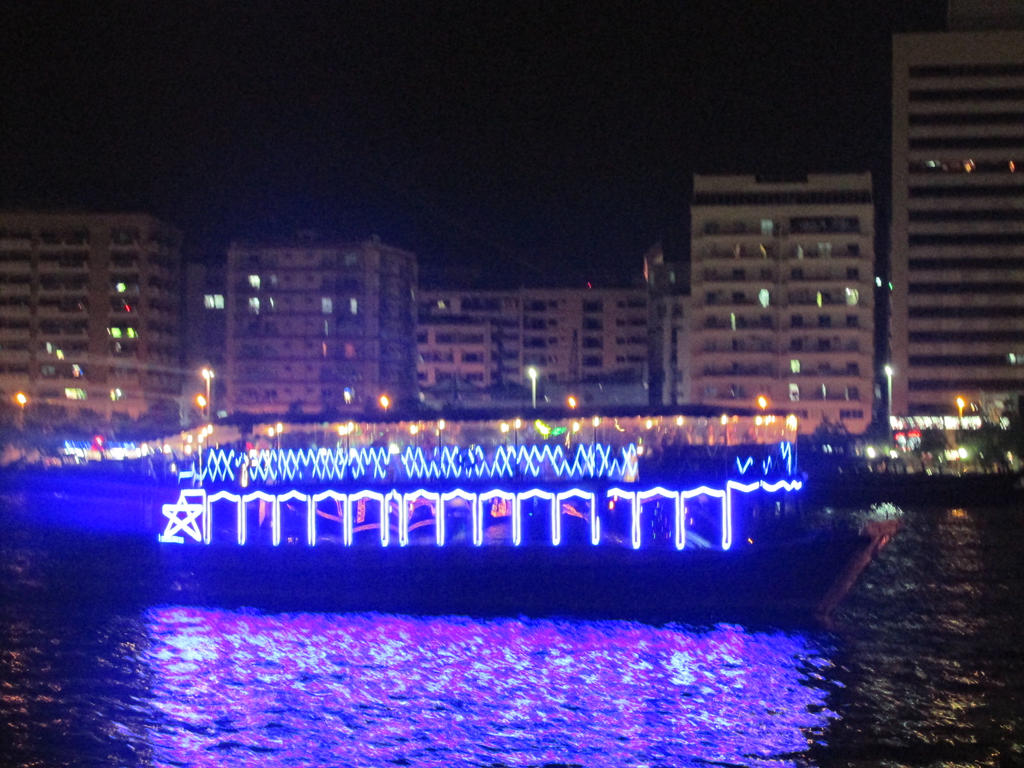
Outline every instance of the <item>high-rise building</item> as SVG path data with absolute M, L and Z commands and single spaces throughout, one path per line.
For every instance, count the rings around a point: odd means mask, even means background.
M 953 32 L 895 35 L 893 53 L 892 229 L 891 233 L 893 408 L 896 413 L 953 413 L 959 397 L 975 405 L 1017 397 L 1024 389 L 1024 32 L 994 29 L 1024 22 L 1024 11 L 1018 2 L 951 2 L 950 21 Z
M 686 330 L 685 319 L 689 312 L 691 281 L 688 261 L 666 261 L 663 246 L 659 243 L 648 250 L 644 257 L 644 274 L 648 290 L 648 329 L 650 401 L 652 405 L 686 404 L 689 389 L 686 377 L 687 371 L 680 364 L 680 360 L 685 358 Z
M 529 376 L 530 369 L 535 370 L 540 401 L 558 405 L 567 393 L 573 393 L 582 405 L 647 404 L 647 298 L 644 289 L 555 289 L 525 288 L 511 291 L 430 290 L 420 293 L 418 322 L 419 380 L 424 400 L 436 404 L 487 405 L 521 397 L 524 389 L 536 386 Z
M 227 409 L 232 412 L 265 413 L 318 413 L 373 410 L 383 394 L 396 406 L 416 400 L 415 315 L 416 258 L 412 253 L 381 243 L 376 237 L 360 242 L 323 241 L 311 235 L 283 242 L 235 242 L 228 251 L 226 308 L 227 322 L 225 373 Z
M 226 317 L 226 265 L 223 253 L 218 256 L 209 256 L 203 261 L 186 262 L 183 269 L 185 282 L 182 342 L 186 373 L 186 394 L 191 393 L 191 406 L 196 417 L 226 415 L 225 400 L 225 353 L 227 328 Z M 211 400 L 205 409 L 195 407 L 195 394 L 204 393 L 208 388 Z
M 695 176 L 691 218 L 691 301 L 682 378 L 690 386 L 685 402 L 754 408 L 763 395 L 774 408 L 787 409 L 801 418 L 800 432 L 811 432 L 823 423 L 844 427 L 851 433 L 861 433 L 871 421 L 873 386 L 873 333 L 874 215 L 870 174 L 818 174 L 798 179 L 776 179 L 747 176 Z
M 6 399 L 22 390 L 36 406 L 45 405 L 73 416 L 89 411 L 104 419 L 116 414 L 134 418 L 154 410 L 164 421 L 178 418 L 183 374 L 180 357 L 179 334 L 181 235 L 176 229 L 145 214 L 0 212 L 0 386 Z

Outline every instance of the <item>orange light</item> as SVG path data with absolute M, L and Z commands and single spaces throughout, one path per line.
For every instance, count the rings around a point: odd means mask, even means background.
M 763 395 L 759 395 L 757 399 L 757 406 L 763 410 L 767 408 L 769 404 L 768 398 Z
M 29 399 L 27 395 L 23 392 L 20 391 L 15 394 L 14 399 L 17 404 L 23 409 L 27 404 Z
M 385 394 L 381 394 L 378 401 L 381 408 L 386 411 L 390 406 L 391 402 L 389 397 Z
M 578 402 L 577 398 L 573 395 L 569 395 L 567 399 L 567 404 L 570 409 L 574 409 L 578 407 Z
M 204 395 L 200 393 L 195 396 L 195 401 L 198 407 L 202 409 L 205 409 L 208 403 L 207 399 Z

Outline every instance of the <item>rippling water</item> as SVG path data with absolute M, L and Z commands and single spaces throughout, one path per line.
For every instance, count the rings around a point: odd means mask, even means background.
M 85 565 L 62 557 L 64 550 L 27 532 L 9 529 L 0 546 L 0 765 L 290 765 L 531 766 L 573 764 L 589 766 L 1011 766 L 1024 764 L 1024 639 L 1018 625 L 1024 609 L 1024 527 L 1020 508 L 907 509 L 905 529 L 882 554 L 845 604 L 834 629 L 815 631 L 740 625 L 666 625 L 558 620 L 434 618 L 365 614 L 277 614 L 153 604 L 137 599 L 131 561 L 119 552 Z M 98 574 L 103 585 L 84 594 L 75 581 Z

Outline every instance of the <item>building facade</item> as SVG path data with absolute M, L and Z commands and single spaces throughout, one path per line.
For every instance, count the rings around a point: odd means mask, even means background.
M 360 242 L 323 241 L 312 236 L 279 243 L 233 243 L 228 252 L 226 300 L 227 325 L 225 363 L 226 409 L 230 412 L 283 414 L 294 413 L 366 412 L 377 408 L 381 394 L 396 406 L 416 400 L 415 315 L 416 258 L 412 253 L 381 243 L 376 237 Z
M 1024 388 L 1024 31 L 959 31 L 895 36 L 893 51 L 892 230 L 891 234 L 893 409 L 897 414 L 954 413 L 958 397 L 976 406 L 991 400 L 1017 399 Z M 1013 21 L 1010 5 L 974 3 L 951 3 L 950 23 L 989 27 Z
M 735 407 L 755 407 L 763 395 L 773 408 L 786 409 L 800 417 L 800 431 L 807 434 L 823 424 L 840 425 L 852 433 L 861 433 L 871 421 L 873 386 L 874 215 L 870 174 L 813 175 L 796 180 L 777 180 L 746 176 L 695 176 L 691 218 L 691 301 L 681 378 L 688 383 L 687 402 Z
M 521 289 L 512 291 L 425 291 L 420 294 L 418 320 L 418 375 L 424 401 L 434 405 L 482 405 L 517 402 L 536 391 L 540 404 L 561 405 L 571 393 L 581 405 L 647 404 L 647 298 L 644 289 Z M 536 371 L 536 382 L 530 377 L 530 369 Z
M 166 420 L 179 414 L 183 376 L 179 340 L 181 235 L 175 228 L 144 214 L 38 213 L 0 213 L 0 387 L 6 400 L 23 391 L 32 406 L 47 406 L 72 418 L 87 411 L 106 419 L 116 416 L 136 418 L 154 409 Z

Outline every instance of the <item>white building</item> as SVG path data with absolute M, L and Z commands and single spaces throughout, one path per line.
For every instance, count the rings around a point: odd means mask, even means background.
M 520 289 L 513 291 L 430 290 L 420 292 L 418 322 L 418 376 L 424 399 L 439 404 L 485 405 L 522 397 L 526 388 L 533 388 L 528 369 L 536 370 L 539 401 L 561 406 L 563 398 L 573 393 L 582 404 L 647 404 L 647 298 L 644 289 Z
M 104 419 L 115 415 L 136 418 L 154 408 L 169 422 L 178 418 L 183 378 L 179 342 L 181 235 L 176 229 L 145 214 L 14 212 L 0 214 L 0 389 L 8 402 L 19 391 L 29 396 L 29 407 L 50 406 L 73 417 L 88 410 Z
M 824 422 L 843 426 L 852 433 L 862 432 L 871 421 L 873 388 L 873 345 L 874 217 L 870 174 L 813 175 L 799 180 L 775 180 L 746 176 L 695 176 L 691 215 L 691 302 L 685 359 L 680 361 L 690 388 L 686 402 L 734 407 L 755 407 L 760 396 L 766 397 L 773 408 L 787 409 L 801 418 L 800 432 L 808 433 Z
M 321 241 L 312 236 L 278 243 L 233 243 L 228 253 L 226 310 L 227 322 L 225 365 L 228 411 L 279 414 L 287 412 L 316 413 L 374 410 L 382 393 L 396 407 L 416 400 L 414 326 L 416 259 L 412 253 L 382 244 L 375 238 L 360 242 Z
M 892 240 L 891 244 L 893 403 L 896 414 L 954 413 L 958 396 L 973 404 L 1015 396 L 1024 391 L 1024 31 L 969 31 L 1024 21 L 1021 5 L 991 0 L 985 3 L 951 2 L 950 21 L 956 32 L 895 35 L 893 53 Z

